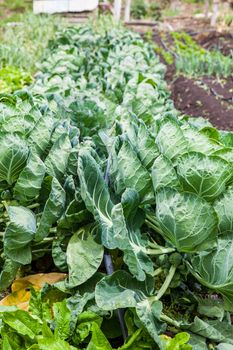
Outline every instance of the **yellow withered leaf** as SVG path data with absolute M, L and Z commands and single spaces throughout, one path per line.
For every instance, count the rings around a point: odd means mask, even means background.
M 26 276 L 22 278 L 16 279 L 13 283 L 11 287 L 12 292 L 14 292 L 22 289 L 29 288 L 31 285 L 34 289 L 39 290 L 47 283 L 51 285 L 55 283 L 65 279 L 67 275 L 63 273 L 50 273 L 44 274 L 40 273 L 42 274 L 38 274 Z
M 36 290 L 39 290 L 47 283 L 51 285 L 55 283 L 65 279 L 67 275 L 62 273 L 49 273 L 47 274 L 38 274 L 26 276 L 22 278 L 16 279 L 13 283 L 11 287 L 12 293 L 7 296 L 0 301 L 0 305 L 5 306 L 17 306 L 21 309 L 28 310 L 29 302 L 31 295 L 29 288 L 32 287 Z

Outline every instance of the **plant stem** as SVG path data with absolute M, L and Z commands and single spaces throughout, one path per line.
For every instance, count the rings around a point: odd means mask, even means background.
M 176 268 L 173 264 L 170 268 L 169 272 L 163 284 L 158 292 L 156 296 L 155 296 L 150 297 L 150 299 L 153 303 L 153 301 L 157 301 L 161 299 L 161 298 L 166 292 L 173 278 L 176 271 Z
M 155 270 L 154 271 L 151 275 L 151 276 L 155 277 L 159 275 L 161 272 L 162 274 L 163 269 L 160 267 Z
M 51 252 L 51 249 L 36 249 L 38 250 L 33 250 L 32 252 L 33 254 L 38 253 L 42 253 Z
M 149 255 L 159 255 L 171 253 L 176 251 L 175 250 L 174 248 L 170 248 L 158 247 L 158 249 L 145 249 L 144 252 Z
M 182 323 L 172 319 L 171 318 L 164 314 L 161 314 L 160 317 L 161 320 L 168 323 L 169 324 L 177 328 L 180 328 L 181 324 Z
M 29 209 L 33 209 L 38 207 L 41 205 L 39 203 L 36 203 L 32 204 L 26 207 Z
M 160 228 L 150 221 L 146 219 L 145 222 L 148 226 L 160 234 L 163 235 L 163 233 Z

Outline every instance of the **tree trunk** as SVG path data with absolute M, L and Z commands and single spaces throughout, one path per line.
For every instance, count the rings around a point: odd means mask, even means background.
M 117 21 L 119 21 L 121 16 L 121 10 L 122 4 L 122 0 L 115 0 L 114 3 L 114 19 Z
M 205 4 L 204 13 L 205 18 L 208 18 L 209 8 L 210 4 L 209 0 L 205 0 Z
M 125 5 L 125 9 L 124 20 L 125 22 L 129 22 L 130 18 L 130 12 L 131 4 L 131 0 L 126 0 Z
M 211 19 L 211 26 L 215 26 L 216 24 L 219 12 L 219 6 L 220 0 L 213 0 L 213 13 Z

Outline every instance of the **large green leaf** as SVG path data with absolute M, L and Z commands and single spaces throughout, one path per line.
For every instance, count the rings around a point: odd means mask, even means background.
M 169 241 L 181 252 L 193 252 L 211 247 L 216 240 L 217 225 L 218 223 L 217 216 L 214 210 L 210 204 L 195 194 L 178 192 L 177 190 L 169 188 L 163 188 L 157 192 L 156 199 L 156 216 L 165 238 Z
M 163 119 L 160 125 L 156 140 L 158 146 L 161 153 L 162 153 L 168 158 L 171 160 L 182 154 L 186 153 L 189 149 L 189 146 L 187 141 L 184 136 L 182 131 L 177 121 L 171 118 L 168 118 L 168 117 Z
M 69 272 L 69 286 L 74 287 L 84 283 L 87 280 L 94 275 L 94 274 L 98 269 L 102 261 L 104 251 L 103 246 L 95 242 L 89 229 L 84 227 L 85 228 L 81 229 L 72 236 L 68 244 L 67 249 L 67 261 Z
M 112 350 L 112 348 L 109 342 L 102 331 L 101 330 L 99 326 L 96 322 L 92 322 L 91 329 L 92 335 L 91 340 L 87 347 L 87 350 Z
M 71 145 L 69 137 L 67 133 L 63 133 L 57 140 L 54 144 L 45 160 L 46 170 L 48 174 L 55 177 L 59 180 L 61 180 L 66 170 L 70 153 L 71 151 Z
M 166 157 L 163 155 L 161 155 L 157 158 L 156 158 L 153 164 L 151 172 L 152 180 L 155 193 L 159 188 L 168 186 L 170 187 L 179 189 L 180 185 L 178 177 L 176 171 L 173 166 L 171 161 Z
M 29 144 L 32 151 L 33 152 L 35 151 L 39 156 L 43 157 L 45 152 L 49 146 L 50 142 L 51 135 L 54 125 L 55 121 L 51 115 L 47 115 L 46 118 L 43 115 L 36 125 L 30 134 L 29 138 L 28 139 Z
M 209 138 L 206 134 L 202 133 L 196 128 L 192 126 L 187 123 L 184 123 L 181 127 L 183 133 L 185 137 L 188 142 L 189 147 L 189 151 L 200 152 L 209 155 L 218 150 L 221 149 L 221 145 L 217 142 L 214 140 Z
M 192 257 L 191 260 L 190 270 L 200 283 L 217 292 L 222 294 L 224 298 L 225 308 L 232 312 L 233 310 L 233 254 L 232 256 L 233 243 L 231 235 L 225 235 L 219 237 L 217 247 L 213 249 L 206 251 L 200 252 L 199 254 Z
M 233 187 L 230 187 L 224 192 L 222 196 L 221 196 L 216 200 L 214 204 L 214 208 L 218 216 L 219 222 L 218 226 L 220 234 L 224 234 L 233 233 L 233 212 L 232 208 L 233 200 Z
M 149 132 L 149 131 L 146 126 L 143 122 L 140 122 L 138 126 L 135 126 L 136 130 L 136 144 L 135 144 L 138 155 L 142 163 L 145 168 L 149 169 L 153 163 L 154 159 L 159 155 L 159 151 L 155 141 L 155 139 Z
M 3 291 L 7 289 L 12 283 L 15 278 L 20 266 L 20 264 L 8 258 L 6 258 L 4 262 L 4 264 L 1 270 L 0 277 L 0 291 Z
M 30 243 L 34 238 L 36 230 L 36 220 L 35 216 L 32 211 L 24 207 L 18 206 L 11 206 L 7 208 L 10 221 L 10 224 L 7 226 L 4 238 L 4 251 L 7 256 L 14 261 L 23 264 L 29 264 L 31 261 L 31 252 Z
M 136 312 L 141 322 L 157 345 L 159 349 L 163 350 L 165 348 L 163 348 L 161 340 L 159 336 L 160 333 L 165 330 L 165 328 L 160 320 L 160 316 L 162 312 L 163 305 L 160 301 L 156 301 L 152 303 L 147 299 L 145 299 L 137 304 L 136 308 Z
M 41 186 L 45 173 L 45 166 L 42 160 L 37 155 L 32 153 L 29 159 L 27 164 L 20 174 L 16 184 L 14 188 L 14 192 L 16 197 L 19 201 L 23 203 L 34 199 L 38 196 Z
M 147 295 L 153 291 L 150 286 L 148 290 L 146 284 L 147 283 L 138 281 L 125 271 L 115 271 L 112 275 L 102 278 L 100 282 L 97 283 L 95 290 L 95 296 L 96 302 L 99 307 L 104 310 L 112 310 L 120 308 L 132 307 L 136 307 L 139 302 L 145 299 Z
M 200 153 L 191 152 L 182 156 L 178 159 L 178 163 L 177 170 L 179 178 L 185 191 L 193 192 L 204 198 L 209 201 L 212 201 L 225 191 L 227 183 L 232 175 L 232 165 L 219 157 L 215 156 L 207 156 Z
M 45 204 L 38 228 L 35 235 L 35 240 L 38 241 L 42 240 L 49 234 L 49 230 L 52 226 L 61 216 L 63 212 L 65 205 L 65 203 L 66 195 L 64 190 L 56 178 L 53 178 L 51 186 L 51 190 L 49 196 Z
M 152 184 L 150 175 L 146 168 L 143 165 L 137 155 L 128 141 L 124 141 L 120 149 L 117 157 L 118 159 L 118 165 L 121 176 L 126 187 L 135 189 L 142 197 L 146 196 L 147 197 L 153 196 L 151 192 L 152 190 Z
M 8 134 L 0 139 L 0 181 L 6 181 L 11 186 L 17 179 L 21 171 L 25 165 L 27 160 L 28 154 L 28 148 L 26 142 L 17 136 L 12 134 Z
M 111 200 L 107 185 L 95 160 L 90 154 L 88 150 L 82 149 L 79 154 L 78 167 L 78 173 L 80 181 L 81 191 L 81 195 L 85 203 L 88 210 L 93 213 L 93 214 L 101 226 L 102 236 L 102 240 L 106 243 L 109 239 L 106 237 L 111 237 L 112 235 L 113 226 L 111 214 L 112 214 L 113 204 Z M 114 242 L 113 242 L 112 244 L 115 249 Z
M 28 312 L 21 310 L 16 310 L 18 311 L 4 313 L 3 318 L 3 322 L 5 323 L 21 335 L 26 336 L 33 340 L 40 333 L 41 329 L 41 325 L 38 319 L 36 319 L 29 314 Z

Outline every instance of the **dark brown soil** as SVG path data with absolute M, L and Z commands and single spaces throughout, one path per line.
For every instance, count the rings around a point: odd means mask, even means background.
M 220 32 L 222 33 L 213 30 L 213 31 L 204 32 L 194 35 L 194 38 L 203 48 L 211 50 L 217 49 L 221 51 L 224 55 L 233 55 L 233 34 L 229 32 Z
M 196 117 L 201 116 L 206 118 L 215 126 L 223 130 L 233 130 L 233 81 L 229 79 L 224 85 L 222 85 L 214 80 L 214 78 L 204 78 L 201 80 L 195 80 L 180 76 L 171 84 L 172 99 L 173 99 L 175 106 L 178 110 L 185 114 Z
M 233 130 L 233 76 L 226 79 L 217 80 L 215 77 L 205 77 L 194 79 L 182 76 L 177 77 L 176 72 L 175 64 L 168 65 L 165 61 L 162 55 L 159 55 L 161 60 L 167 67 L 167 71 L 165 77 L 172 94 L 172 98 L 176 107 L 181 113 L 196 117 L 206 117 L 212 124 L 220 129 L 227 130 Z M 233 48 L 233 36 L 229 33 L 219 33 L 213 30 L 200 34 L 200 31 L 195 33 L 194 30 L 187 30 L 200 45 L 207 49 L 220 49 L 223 54 L 229 54 Z M 170 37 L 169 32 L 161 32 L 155 31 L 153 35 L 153 41 L 160 47 L 169 52 L 169 44 L 172 44 L 172 38 Z

